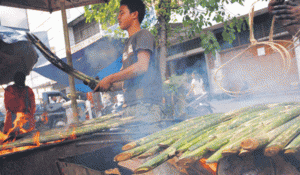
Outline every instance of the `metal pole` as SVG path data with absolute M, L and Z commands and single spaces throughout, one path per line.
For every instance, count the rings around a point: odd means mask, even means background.
M 60 5 L 62 17 L 64 34 L 65 44 L 66 54 L 67 62 L 69 66 L 73 67 L 71 51 L 70 47 L 69 34 L 68 30 L 66 13 L 65 6 L 65 0 L 60 0 Z M 68 123 L 72 122 L 73 123 L 79 123 L 78 114 L 78 112 L 76 98 L 75 81 L 73 76 L 69 75 L 68 74 L 69 80 L 70 90 L 71 100 L 71 104 L 73 115 L 73 119 L 72 121 L 68 121 Z

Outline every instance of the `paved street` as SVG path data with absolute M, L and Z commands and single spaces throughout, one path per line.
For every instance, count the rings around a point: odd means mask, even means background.
M 249 106 L 257 104 L 270 103 L 294 102 L 300 102 L 300 90 L 293 90 L 295 91 L 283 92 L 276 94 L 265 94 L 256 96 L 242 97 L 236 97 L 238 98 L 233 97 L 229 99 L 222 100 L 218 100 L 214 99 L 209 103 L 215 108 L 213 110 L 215 113 L 220 112 L 228 112 L 232 110 L 239 109 L 243 107 Z

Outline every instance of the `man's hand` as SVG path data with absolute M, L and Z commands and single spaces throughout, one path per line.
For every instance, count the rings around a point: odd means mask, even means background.
M 287 20 L 287 22 L 282 26 L 289 26 L 297 24 L 300 24 L 300 6 L 297 5 L 299 4 L 289 1 L 285 2 L 282 4 L 276 1 L 271 1 L 269 4 L 269 12 L 273 15 L 275 15 L 276 20 Z
M 93 91 L 94 92 L 101 91 L 99 92 L 104 92 L 109 91 L 109 90 L 111 87 L 113 82 L 111 80 L 110 76 L 106 76 L 108 77 L 103 78 L 97 85 Z
M 285 0 L 271 0 L 268 5 L 268 9 L 269 13 L 272 13 L 273 9 L 274 11 L 274 6 L 283 5 Z
M 97 85 L 95 81 L 91 80 L 91 82 L 90 80 L 88 84 L 88 81 L 84 80 L 83 83 L 88 86 L 93 90 L 95 89 L 96 85 Z

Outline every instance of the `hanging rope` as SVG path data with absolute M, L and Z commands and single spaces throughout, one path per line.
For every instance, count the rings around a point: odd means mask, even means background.
M 251 89 L 235 91 L 225 89 L 221 84 L 223 79 L 225 76 L 219 71 L 224 70 L 226 66 L 229 66 L 231 71 L 232 70 L 236 68 L 234 66 L 230 68 L 230 64 L 239 59 L 243 59 L 242 55 L 246 56 L 246 52 L 251 52 L 251 51 L 259 46 L 263 46 L 267 48 L 268 49 L 264 49 L 270 53 L 271 53 L 271 50 L 280 55 L 280 59 L 283 65 L 281 69 L 275 73 L 279 73 L 279 75 L 283 76 L 287 74 L 290 68 L 291 64 L 291 55 L 290 51 L 296 47 L 300 44 L 295 45 L 295 42 L 299 39 L 300 29 L 291 40 L 273 40 L 274 25 L 275 21 L 275 17 L 273 17 L 269 36 L 269 41 L 257 41 L 254 36 L 254 28 L 253 30 L 254 22 L 254 5 L 257 1 L 252 4 L 252 6 L 249 15 L 250 39 L 250 45 L 243 51 L 239 53 L 222 65 L 217 69 L 216 70 L 213 76 L 214 80 L 220 89 L 230 96 L 236 96 L 247 93 L 254 90 L 252 89 L 254 88 Z M 221 73 L 222 77 L 218 81 L 217 77 L 218 73 Z M 274 81 L 278 81 L 280 77 L 279 76 L 275 77 L 274 77 Z M 250 77 L 254 79 L 254 74 L 249 74 Z M 261 86 L 258 88 L 264 87 L 267 85 L 263 85 L 265 86 Z M 241 70 L 245 72 L 247 71 L 243 70 Z M 285 43 L 284 45 L 282 44 Z M 252 54 L 254 57 L 253 53 Z

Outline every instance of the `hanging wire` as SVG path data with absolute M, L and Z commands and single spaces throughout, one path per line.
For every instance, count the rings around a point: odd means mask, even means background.
M 249 92 L 254 90 L 254 88 L 246 90 L 241 91 L 243 90 L 234 91 L 225 89 L 222 85 L 221 86 L 222 80 L 226 77 L 220 72 L 223 70 L 226 70 L 226 66 L 227 66 L 234 61 L 246 57 L 240 57 L 246 55 L 246 52 L 251 52 L 251 50 L 256 48 L 259 46 L 265 46 L 268 48 L 265 50 L 271 53 L 271 49 L 275 53 L 279 53 L 283 66 L 282 67 L 279 71 L 274 71 L 279 75 L 275 77 L 274 81 L 278 81 L 280 77 L 278 76 L 280 75 L 285 76 L 289 70 L 291 65 L 291 55 L 290 51 L 296 47 L 300 44 L 295 45 L 295 42 L 299 39 L 300 35 L 300 31 L 298 31 L 294 37 L 290 40 L 273 40 L 273 33 L 274 29 L 275 17 L 273 17 L 269 36 L 269 41 L 257 41 L 254 36 L 253 28 L 254 10 L 254 5 L 257 1 L 252 4 L 252 7 L 249 13 L 250 40 L 250 45 L 243 51 L 239 53 L 219 67 L 215 72 L 213 76 L 214 79 L 219 88 L 227 94 L 231 96 L 238 96 Z M 221 73 L 222 77 L 221 75 L 221 80 L 217 80 L 217 73 Z M 230 70 L 237 71 L 235 70 L 239 68 L 234 67 L 230 67 Z M 255 75 L 250 73 L 248 76 L 253 79 Z M 257 88 L 261 88 L 266 86 L 268 85 L 261 85 L 261 86 Z M 245 72 L 247 71 L 243 70 L 241 70 Z M 281 43 L 285 43 L 284 45 Z

